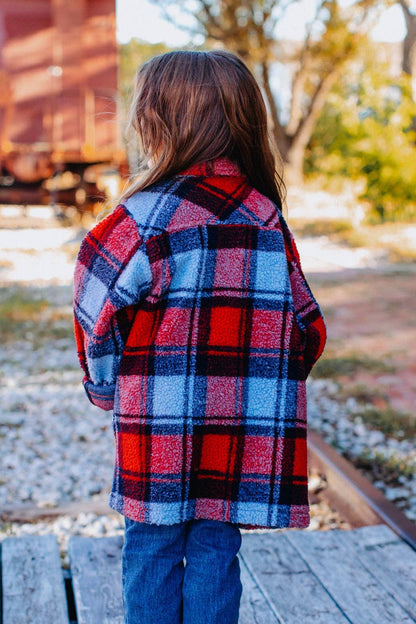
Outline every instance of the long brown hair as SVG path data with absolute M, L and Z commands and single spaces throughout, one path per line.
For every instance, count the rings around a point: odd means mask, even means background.
M 124 199 L 154 183 L 167 179 L 195 164 L 226 156 L 237 163 L 254 188 L 268 197 L 281 209 L 284 199 L 285 187 L 282 179 L 276 170 L 276 160 L 280 157 L 272 150 L 268 132 L 266 107 L 256 80 L 245 64 L 234 54 L 224 51 L 174 51 L 154 57 L 139 68 L 136 78 L 134 95 L 130 111 L 129 124 L 137 133 L 142 153 L 150 164 L 149 169 L 130 184 L 123 194 Z

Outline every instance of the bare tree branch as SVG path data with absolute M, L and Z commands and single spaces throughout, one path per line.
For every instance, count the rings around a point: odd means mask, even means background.
M 220 42 L 225 47 L 238 54 L 253 70 L 258 72 L 272 121 L 274 138 L 285 160 L 293 158 L 298 168 L 318 117 L 341 66 L 356 53 L 359 43 L 359 32 L 366 29 L 364 21 L 368 11 L 374 13 L 374 7 L 380 3 L 394 0 L 357 0 L 350 12 L 339 5 L 339 0 L 318 0 L 315 16 L 307 26 L 305 40 L 298 46 L 294 45 L 298 68 L 293 78 L 289 120 L 287 126 L 282 123 L 278 106 L 270 85 L 270 71 L 279 54 L 279 43 L 275 38 L 275 28 L 287 9 L 300 0 L 194 0 L 195 10 L 193 14 L 198 26 L 198 32 L 203 34 L 208 46 Z M 188 0 L 151 0 L 161 8 L 172 23 L 172 14 L 169 8 L 174 6 L 190 13 Z
M 317 21 L 320 12 L 325 1 L 323 0 L 317 5 L 314 17 L 306 26 L 306 35 L 304 43 L 300 53 L 299 62 L 299 67 L 294 76 L 292 82 L 292 89 L 290 109 L 289 120 L 286 129 L 287 134 L 290 136 L 294 135 L 302 117 L 302 111 L 301 102 L 303 94 L 304 83 L 310 69 L 312 58 L 310 46 L 312 36 L 313 28 Z
M 288 155 L 288 159 L 292 165 L 296 170 L 301 171 L 303 162 L 304 152 L 308 144 L 318 118 L 320 113 L 333 86 L 338 78 L 340 71 L 340 67 L 338 67 L 322 78 L 317 87 L 313 96 L 307 113 L 301 121 L 293 138 L 290 150 Z
M 279 118 L 276 102 L 271 90 L 270 85 L 269 67 L 266 61 L 261 62 L 262 81 L 262 85 L 268 104 L 270 114 L 273 126 L 273 132 L 275 141 L 284 160 L 285 159 L 290 146 L 288 139 L 287 134 L 281 124 Z
M 168 8 L 172 3 L 168 2 L 160 2 L 157 0 L 150 0 L 150 2 L 158 7 L 161 11 L 162 16 L 166 21 L 185 32 L 187 32 L 191 35 L 198 35 L 203 34 L 200 29 L 181 23 L 180 23 L 174 18 L 170 15 Z M 191 17 L 195 18 L 194 12 L 190 10 L 187 6 L 182 3 L 181 6 L 181 11 L 186 15 L 193 16 Z

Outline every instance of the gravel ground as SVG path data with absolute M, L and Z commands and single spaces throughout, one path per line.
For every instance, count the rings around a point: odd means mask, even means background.
M 91 500 L 107 502 L 112 479 L 114 446 L 111 417 L 88 402 L 80 382 L 82 374 L 76 356 L 73 337 L 49 340 L 47 335 L 33 343 L 34 330 L 30 325 L 23 338 L 4 344 L 0 354 L 0 397 L 2 408 L 0 423 L 0 437 L 4 439 L 4 451 L 0 458 L 0 500 L 7 506 L 24 503 L 43 508 L 61 506 L 73 502 Z M 55 533 L 65 554 L 68 536 L 72 534 L 97 536 L 124 532 L 124 519 L 109 508 L 108 516 L 99 516 L 93 513 L 81 513 L 77 516 L 67 515 L 55 520 L 33 523 L 0 523 L 0 539 L 8 535 Z M 71 290 L 69 286 L 48 286 L 38 289 L 26 287 L 31 297 L 45 299 L 68 316 L 66 323 L 70 323 L 71 305 Z M 310 529 L 323 529 L 346 526 L 340 517 L 323 502 L 312 504 Z M 323 486 L 317 475 L 310 483 L 310 494 Z M 17 292 L 15 286 L 2 288 L 2 299 Z
M 0 301 L 23 291 L 28 298 L 48 300 L 49 306 L 36 325 L 27 323 L 21 333 L 3 344 L 0 355 L 0 396 L 2 408 L 0 420 L 0 436 L 3 440 L 3 452 L 0 458 L 0 500 L 5 504 L 30 503 L 40 507 L 51 507 L 71 502 L 88 500 L 107 501 L 112 479 L 114 447 L 111 417 L 88 402 L 80 382 L 81 378 L 71 331 L 71 284 L 73 265 L 73 247 L 82 234 L 75 228 L 51 227 L 50 222 L 36 230 L 0 228 Z M 342 405 L 336 400 L 337 386 L 332 382 L 310 379 L 308 383 L 309 399 L 309 425 L 351 457 L 358 456 L 365 448 L 370 453 L 401 456 L 407 464 L 415 467 L 414 476 L 401 478 L 400 487 L 390 487 L 381 482 L 374 483 L 412 519 L 416 519 L 416 451 L 412 442 L 387 439 L 381 432 L 368 430 L 354 415 L 357 405 L 352 401 Z M 124 518 L 110 509 L 104 517 L 93 513 L 63 516 L 55 520 L 32 523 L 0 523 L 0 540 L 9 535 L 28 533 L 56 533 L 65 561 L 67 537 L 74 534 L 96 536 L 123 533 Z M 310 529 L 348 528 L 347 524 L 323 502 L 312 502 Z M 303 253 L 303 265 L 306 272 L 316 265 L 319 254 L 316 249 L 310 255 Z M 310 495 L 323 486 L 318 475 L 310 475 Z M 350 261 L 354 266 L 367 260 L 365 255 Z
M 327 442 L 333 445 L 354 464 L 363 454 L 369 462 L 374 464 L 376 460 L 383 460 L 387 462 L 392 459 L 406 467 L 406 474 L 399 475 L 393 485 L 378 479 L 372 481 L 377 488 L 382 490 L 387 499 L 395 503 L 411 520 L 416 521 L 416 449 L 414 439 L 406 439 L 400 440 L 386 435 L 381 431 L 369 428 L 363 424 L 362 419 L 358 414 L 363 408 L 355 399 L 350 398 L 342 405 L 337 399 L 338 385 L 332 381 L 308 379 L 309 410 L 308 419 L 309 426 L 318 431 Z

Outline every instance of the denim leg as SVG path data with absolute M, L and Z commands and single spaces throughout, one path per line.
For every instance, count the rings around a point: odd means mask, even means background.
M 153 525 L 140 523 L 125 517 L 125 540 L 122 551 L 122 574 L 123 600 L 125 624 L 182 624 L 182 587 L 184 571 L 184 561 L 186 530 L 186 523 L 171 525 Z
M 186 562 L 183 586 L 183 624 L 237 624 L 242 588 L 239 563 L 237 555 L 241 545 L 241 533 L 237 526 L 229 523 L 210 520 L 195 520 L 188 523 L 188 529 L 185 554 Z

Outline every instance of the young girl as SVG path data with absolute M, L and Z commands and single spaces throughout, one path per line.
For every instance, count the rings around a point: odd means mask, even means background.
M 265 105 L 256 81 L 240 59 L 225 51 L 193 52 L 178 51 L 156 57 L 142 66 L 137 75 L 131 122 L 138 136 L 149 170 L 128 189 L 117 208 L 84 238 L 75 270 L 75 330 L 86 392 L 91 402 L 105 410 L 112 410 L 116 452 L 110 507 L 125 515 L 125 541 L 122 554 L 123 596 L 126 624 L 237 624 L 242 589 L 237 553 L 241 544 L 240 527 L 307 527 L 310 521 L 307 486 L 306 409 L 305 380 L 325 345 L 325 328 L 322 315 L 303 274 L 295 244 L 281 212 L 283 183 L 277 175 L 268 137 Z

